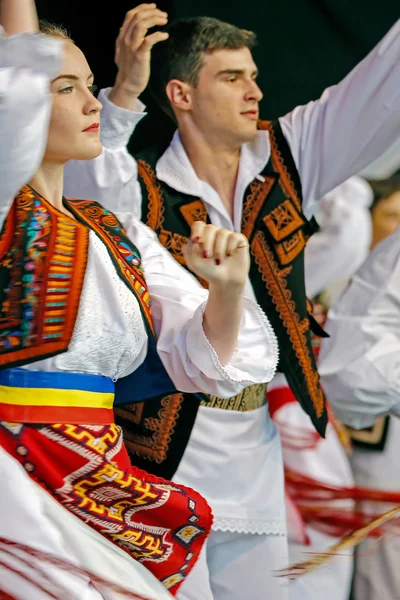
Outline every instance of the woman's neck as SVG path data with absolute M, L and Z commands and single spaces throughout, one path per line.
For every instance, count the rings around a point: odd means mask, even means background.
M 29 183 L 30 186 L 58 210 L 70 216 L 72 215 L 64 206 L 62 201 L 63 195 L 64 173 L 64 164 L 52 164 L 44 161 Z

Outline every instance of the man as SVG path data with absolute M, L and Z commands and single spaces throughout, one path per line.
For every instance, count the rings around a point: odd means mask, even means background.
M 340 85 L 326 90 L 320 100 L 298 108 L 275 123 L 259 122 L 258 104 L 263 94 L 256 83 L 257 69 L 251 54 L 255 35 L 214 19 L 200 18 L 175 23 L 168 29 L 169 39 L 153 49 L 151 88 L 157 99 L 176 121 L 179 128 L 167 150 L 152 149 L 140 158 L 137 181 L 137 164 L 123 148 L 141 116 L 137 99 L 147 84 L 153 37 L 145 35 L 156 19 L 155 5 L 143 5 L 128 14 L 117 41 L 117 63 L 120 71 L 113 90 L 100 95 L 105 106 L 102 123 L 104 154 L 89 166 L 73 164 L 66 182 L 67 195 L 75 195 L 75 182 L 79 179 L 79 193 L 97 197 L 114 209 L 135 211 L 157 234 L 159 239 L 179 262 L 183 262 L 180 250 L 194 218 L 245 233 L 251 244 L 252 262 L 247 289 L 248 296 L 256 298 L 277 333 L 280 352 L 280 365 L 297 397 L 322 435 L 328 420 L 311 347 L 310 324 L 305 294 L 303 252 L 306 241 L 316 227 L 312 219 L 318 198 L 374 160 L 393 141 L 400 122 L 400 22 L 395 26 L 377 47 Z M 263 390 L 250 388 L 248 394 L 224 404 L 216 397 L 200 408 L 193 397 L 163 399 L 159 410 L 140 422 L 145 427 L 127 439 L 132 451 L 143 458 L 146 468 L 164 472 L 176 480 L 198 488 L 212 505 L 215 521 L 206 552 L 180 593 L 181 600 L 244 600 L 286 599 L 288 590 L 274 572 L 286 565 L 287 551 L 281 448 L 277 430 L 269 418 Z

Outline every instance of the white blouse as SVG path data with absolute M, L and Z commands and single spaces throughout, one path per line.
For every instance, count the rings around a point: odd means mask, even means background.
M 252 300 L 245 299 L 240 331 L 236 348 L 228 364 L 222 366 L 202 329 L 203 311 L 209 293 L 199 288 L 197 281 L 173 260 L 158 242 L 153 232 L 128 214 L 119 215 L 128 235 L 140 251 L 152 304 L 154 324 L 158 339 L 158 351 L 171 378 L 178 389 L 189 392 L 199 391 L 227 397 L 238 393 L 249 384 L 269 381 L 273 376 L 277 362 L 277 343 L 270 325 L 260 309 Z M 29 34 L 7 37 L 0 33 L 0 137 L 2 141 L 0 149 L 0 196 L 1 216 L 3 221 L 16 193 L 32 176 L 40 164 L 45 146 L 52 99 L 49 89 L 49 82 L 58 72 L 62 47 L 59 41 L 37 34 Z M 54 371 L 60 370 L 102 374 L 116 379 L 135 371 L 145 359 L 147 348 L 147 337 L 136 298 L 119 278 L 112 264 L 106 248 L 94 233 L 90 232 L 88 261 L 76 324 L 70 346 L 66 353 L 28 365 L 28 369 Z

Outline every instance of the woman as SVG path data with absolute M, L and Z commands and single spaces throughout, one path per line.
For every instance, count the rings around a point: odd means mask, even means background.
M 242 297 L 249 266 L 247 240 L 242 236 L 196 222 L 184 256 L 193 273 L 209 282 L 209 293 L 200 291 L 195 281 L 168 256 L 149 230 L 128 214 L 118 217 L 91 201 L 67 200 L 62 197 L 63 169 L 68 159 L 85 160 L 100 155 L 98 116 L 101 106 L 93 95 L 93 77 L 81 51 L 70 41 L 34 35 L 38 30 L 33 0 L 2 0 L 1 22 L 8 33 L 22 33 L 16 37 L 0 36 L 0 129 L 3 146 L 0 156 L 0 201 L 4 225 L 0 240 L 1 316 L 0 357 L 0 467 L 2 479 L 0 536 L 25 543 L 110 577 L 131 589 L 136 576 L 144 576 L 134 558 L 150 570 L 173 594 L 194 565 L 212 523 L 211 511 L 202 497 L 193 490 L 158 479 L 130 465 L 120 431 L 113 422 L 114 383 L 139 369 L 156 332 L 158 352 L 176 388 L 230 397 L 249 384 L 267 381 L 273 376 L 277 361 L 276 342 L 270 325 L 257 306 Z M 89 577 L 71 572 L 53 572 L 56 598 L 115 598 Z M 45 597 L 32 582 L 26 561 L 21 572 L 9 558 L 0 562 L 0 582 L 6 593 L 29 599 Z M 158 589 L 154 598 L 168 597 Z M 35 567 L 34 578 L 41 575 Z

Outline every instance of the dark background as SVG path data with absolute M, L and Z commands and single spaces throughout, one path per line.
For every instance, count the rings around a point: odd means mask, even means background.
M 159 0 L 158 6 L 169 13 L 170 19 L 201 15 L 213 16 L 257 32 L 258 45 L 253 54 L 260 71 L 259 83 L 264 95 L 261 105 L 261 117 L 270 119 L 284 114 L 297 105 L 318 97 L 326 86 L 336 83 L 370 50 L 400 16 L 400 6 L 398 0 L 252 0 L 227 3 L 217 0 Z M 99 87 L 112 85 L 116 72 L 114 64 L 114 42 L 126 12 L 138 3 L 124 0 L 105 1 L 101 10 L 100 4 L 74 0 L 37 0 L 39 16 L 67 26 L 74 40 L 86 55 Z M 173 125 L 155 106 L 151 99 L 145 93 L 142 98 L 148 107 L 149 117 L 143 120 L 130 144 L 134 150 L 153 143 L 161 134 L 168 138 L 173 130 Z

